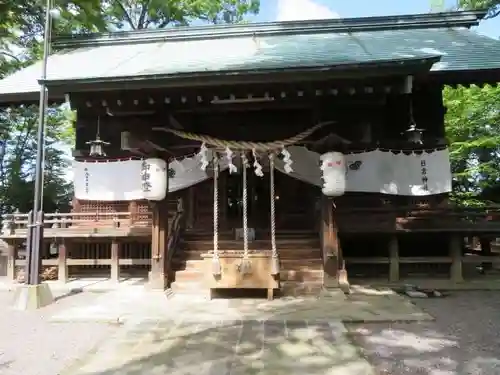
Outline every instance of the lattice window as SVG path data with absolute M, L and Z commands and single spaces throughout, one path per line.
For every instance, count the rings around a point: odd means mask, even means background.
M 150 219 L 150 215 L 151 209 L 148 202 L 146 201 L 138 201 L 137 203 L 136 220 L 139 221 L 146 221 Z

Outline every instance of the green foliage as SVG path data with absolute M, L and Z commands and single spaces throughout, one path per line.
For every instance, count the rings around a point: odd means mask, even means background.
M 488 200 L 500 202 L 500 171 L 498 167 L 500 160 L 500 88 L 491 86 L 479 87 L 473 86 L 469 88 L 461 87 L 456 88 L 446 87 L 444 91 L 444 103 L 447 108 L 446 125 L 447 136 L 451 144 L 450 150 L 452 171 L 454 175 L 454 198 L 466 205 L 476 205 L 477 201 Z
M 52 23 L 52 34 L 67 34 L 124 30 L 136 30 L 150 28 L 161 28 L 169 26 L 188 25 L 194 22 L 219 23 L 242 22 L 246 14 L 254 14 L 259 11 L 260 0 L 68 0 L 52 0 L 59 16 Z M 0 158 L 0 213 L 11 212 L 17 209 L 26 213 L 32 208 L 33 200 L 34 176 L 37 145 L 38 108 L 34 106 L 21 106 L 0 110 Z M 46 0 L 2 0 L 0 4 L 0 79 L 5 76 L 41 58 Z M 76 119 L 76 112 L 62 106 L 48 109 L 45 162 L 44 189 L 44 210 L 48 212 L 57 210 L 67 210 L 72 195 L 71 184 L 64 179 L 70 163 L 65 152 L 74 144 L 74 123 Z
M 61 10 L 61 19 L 59 23 L 58 31 L 73 32 L 98 32 L 120 30 L 137 30 L 151 28 L 163 28 L 169 26 L 188 25 L 195 21 L 202 21 L 210 23 L 228 23 L 241 22 L 246 14 L 256 14 L 259 10 L 261 0 L 116 0 L 101 1 L 97 0 L 56 0 L 56 6 Z
M 498 16 L 500 13 L 500 0 L 458 0 L 458 4 L 460 8 L 472 10 L 477 9 L 477 10 L 484 9 L 488 9 L 489 11 L 487 18 L 492 18 Z
M 0 206 L 2 212 L 8 212 L 17 209 L 26 212 L 31 209 L 33 202 L 34 175 L 37 145 L 36 138 L 38 123 L 37 110 L 36 106 L 22 106 L 4 111 L 0 114 L 1 138 L 4 143 L 0 157 Z M 60 207 L 68 207 L 72 185 L 65 180 L 65 175 L 70 163 L 61 148 L 70 140 L 61 135 L 66 133 L 68 124 L 64 118 L 64 112 L 57 109 L 51 109 L 47 121 L 44 188 L 44 207 L 48 210 L 54 210 Z

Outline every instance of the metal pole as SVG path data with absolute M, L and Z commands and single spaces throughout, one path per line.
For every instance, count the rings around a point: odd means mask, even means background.
M 34 199 L 33 212 L 33 221 L 30 225 L 28 232 L 29 237 L 27 241 L 29 258 L 29 264 L 27 268 L 28 273 L 26 278 L 29 285 L 36 285 L 40 283 L 40 279 L 39 275 L 40 269 L 40 249 L 43 245 L 43 214 L 42 210 L 43 188 L 44 160 L 46 114 L 47 90 L 45 85 L 45 81 L 47 76 L 47 63 L 50 50 L 51 12 L 51 0 L 47 0 L 46 5 L 43 50 L 42 70 L 40 79 L 39 124 L 37 131 L 37 148 L 35 174 Z

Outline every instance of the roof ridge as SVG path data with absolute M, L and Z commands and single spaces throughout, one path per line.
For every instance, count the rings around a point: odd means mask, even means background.
M 379 31 L 391 29 L 444 28 L 461 27 L 469 28 L 478 25 L 488 11 L 459 11 L 457 12 L 443 12 L 439 13 L 349 18 L 256 23 L 257 24 L 233 24 L 179 27 L 155 30 L 127 31 L 104 33 L 67 35 L 54 38 L 53 46 L 57 48 L 73 48 L 100 45 L 111 45 L 168 41 L 202 40 L 241 37 L 317 33 L 329 33 L 375 31 Z

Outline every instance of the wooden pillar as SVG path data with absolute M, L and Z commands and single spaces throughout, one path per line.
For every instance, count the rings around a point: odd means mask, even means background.
M 458 234 L 453 234 L 450 236 L 449 245 L 450 255 L 452 259 L 450 270 L 450 277 L 451 281 L 455 282 L 459 282 L 463 281 L 462 262 L 462 236 Z
M 187 227 L 191 229 L 194 227 L 195 221 L 195 187 L 193 186 L 188 189 L 188 212 L 187 223 Z
M 137 205 L 137 201 L 130 201 L 129 203 L 128 210 L 130 213 L 130 225 L 132 226 L 137 219 L 137 213 L 138 209 Z
M 389 282 L 395 282 L 399 281 L 400 277 L 400 273 L 399 250 L 399 245 L 397 235 L 391 235 L 388 246 L 389 252 Z
M 166 287 L 168 282 L 167 277 L 167 250 L 168 242 L 169 220 L 169 178 L 167 172 L 166 180 L 166 193 L 165 198 L 161 201 L 153 202 L 152 207 L 152 211 L 153 215 L 152 220 L 151 258 L 151 270 L 149 276 L 149 281 L 151 289 L 164 290 Z M 169 167 L 168 162 L 166 166 L 167 171 Z
M 64 240 L 63 241 L 63 242 L 59 244 L 58 249 L 58 281 L 61 283 L 67 283 L 68 279 L 68 268 L 67 264 L 68 250 L 68 241 Z
M 322 248 L 324 272 L 324 279 L 323 284 L 325 288 L 335 288 L 339 286 L 339 282 L 338 278 L 339 274 L 339 243 L 337 233 L 337 229 L 334 220 L 332 203 L 328 197 L 322 195 L 322 226 L 321 230 Z
M 166 263 L 167 255 L 168 233 L 169 228 L 168 227 L 168 204 L 167 200 L 153 203 L 153 218 L 152 231 L 151 254 L 152 257 L 151 262 L 150 283 L 151 289 L 165 289 L 167 282 L 166 278 L 167 276 Z
M 115 239 L 113 239 L 111 245 L 111 281 L 115 282 L 119 282 L 120 280 L 120 267 L 119 262 L 120 256 L 119 251 L 120 253 L 120 246 L 119 242 Z
M 8 279 L 13 282 L 16 278 L 16 266 L 15 266 L 17 254 L 16 242 L 13 242 L 8 244 L 7 263 L 7 273 Z
M 491 257 L 492 255 L 491 240 L 492 242 L 493 238 L 488 236 L 484 237 L 483 235 L 483 237 L 479 237 L 480 246 L 481 250 L 480 255 L 484 257 Z M 492 269 L 493 267 L 493 263 L 489 262 L 482 262 L 481 264 L 483 271 L 484 272 Z

